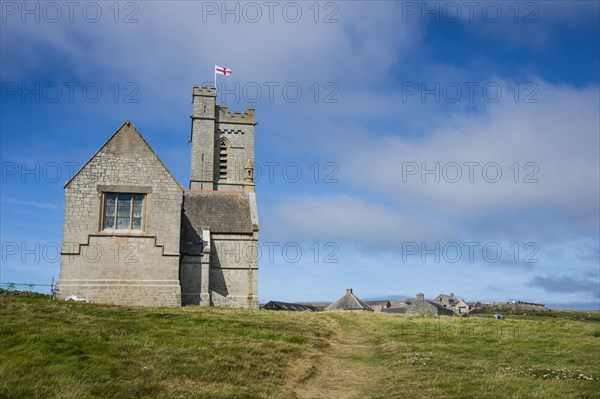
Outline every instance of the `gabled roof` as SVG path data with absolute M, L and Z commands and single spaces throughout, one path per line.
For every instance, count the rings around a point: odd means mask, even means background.
M 319 310 L 315 307 L 310 305 L 302 304 L 291 303 L 276 301 L 270 301 L 262 307 L 263 309 L 272 310 L 296 311 L 306 311 L 315 312 Z
M 451 304 L 456 301 L 458 300 L 458 298 L 452 294 L 449 295 L 445 294 L 440 294 L 433 300 L 438 301 L 444 300 L 447 301 Z
M 435 301 L 429 300 L 424 300 L 437 308 L 449 310 L 448 308 L 447 308 Z
M 406 307 L 410 305 L 415 299 L 416 298 L 406 298 L 408 299 L 400 300 L 390 300 L 391 306 L 392 307 Z
M 371 301 L 366 301 L 364 302 L 370 306 L 391 306 L 391 304 L 389 300 L 375 300 Z
M 309 305 L 314 307 L 318 309 L 322 309 L 324 310 L 327 306 L 331 305 L 332 302 L 305 302 L 300 304 Z
M 455 313 L 449 308 L 445 307 L 436 300 L 429 300 L 425 299 L 423 294 L 419 293 L 416 298 L 407 308 L 407 313 L 412 313 L 415 309 L 419 309 L 423 304 L 433 307 L 438 315 L 452 315 Z M 422 313 L 420 310 L 415 313 Z
M 369 305 L 354 295 L 352 289 L 347 289 L 345 294 L 335 302 L 328 306 L 325 310 L 361 310 L 372 311 Z
M 445 307 L 437 302 L 429 300 L 424 300 L 438 309 L 438 314 L 442 313 L 445 314 L 453 314 L 454 312 L 450 309 Z
M 176 183 L 180 190 L 183 191 L 183 187 L 177 181 L 168 169 L 150 146 L 143 137 L 137 130 L 133 124 L 128 120 L 126 120 L 108 139 L 94 154 L 74 175 L 74 176 L 65 183 L 64 188 L 65 188 L 79 175 L 81 171 L 85 169 L 92 160 L 108 146 L 111 141 L 113 141 L 118 134 L 128 134 L 126 133 L 136 134 L 142 141 L 146 146 L 150 152 L 163 167 L 171 178 L 172 178 L 174 183 Z

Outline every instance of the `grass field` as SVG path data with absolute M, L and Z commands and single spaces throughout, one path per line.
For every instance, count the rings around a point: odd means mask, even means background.
M 553 312 L 549 315 L 510 315 L 506 320 L 494 320 L 486 314 L 464 318 L 446 318 L 366 313 L 304 313 L 188 307 L 182 308 L 131 308 L 49 300 L 44 297 L 2 296 L 0 302 L 0 398 L 311 398 L 600 398 L 600 324 L 598 313 Z

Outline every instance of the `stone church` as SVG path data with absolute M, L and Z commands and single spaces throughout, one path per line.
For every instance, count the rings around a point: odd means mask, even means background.
M 215 88 L 194 86 L 193 91 L 193 105 L 191 133 L 191 172 L 189 189 L 185 190 L 175 179 L 131 122 L 126 121 L 73 177 L 64 186 L 64 220 L 59 280 L 56 289 L 59 298 L 76 297 L 99 303 L 151 306 L 174 306 L 189 305 L 258 308 L 258 221 L 254 177 L 254 109 L 231 113 L 226 106 L 217 106 Z

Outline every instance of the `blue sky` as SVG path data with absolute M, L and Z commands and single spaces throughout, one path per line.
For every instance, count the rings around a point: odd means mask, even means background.
M 411 296 L 420 290 L 430 297 L 448 291 L 470 300 L 523 300 L 577 307 L 598 307 L 600 298 L 600 212 L 599 73 L 600 35 L 598 2 L 361 2 L 191 2 L 187 1 L 46 3 L 2 1 L 0 41 L 2 191 L 0 205 L 2 254 L 0 274 L 1 282 L 48 283 L 59 274 L 57 250 L 62 234 L 63 185 L 127 118 L 132 121 L 174 175 L 186 188 L 189 180 L 189 140 L 192 85 L 212 82 L 214 63 L 233 69 L 233 76 L 219 79 L 220 101 L 234 111 L 256 107 L 256 158 L 261 250 L 259 286 L 260 300 L 334 300 L 349 286 L 361 297 Z

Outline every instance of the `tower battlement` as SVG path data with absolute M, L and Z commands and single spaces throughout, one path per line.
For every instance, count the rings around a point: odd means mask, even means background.
M 254 108 L 249 108 L 242 114 L 239 110 L 232 113 L 230 113 L 227 106 L 216 106 L 217 110 L 216 117 L 217 121 L 224 123 L 247 124 L 256 125 L 257 123 L 254 119 Z
M 204 86 L 200 87 L 196 85 L 196 86 L 193 87 L 193 95 L 211 96 L 215 96 L 216 98 L 216 89 L 213 87 Z

